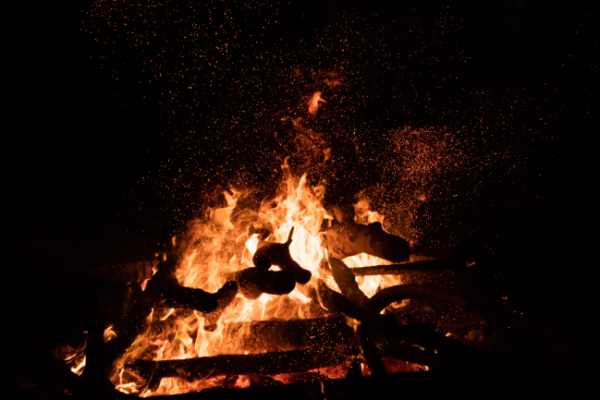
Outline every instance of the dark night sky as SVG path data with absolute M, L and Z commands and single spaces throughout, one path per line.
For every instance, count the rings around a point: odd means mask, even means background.
M 99 57 L 105 54 L 89 34 L 79 31 L 86 16 L 81 13 L 88 1 L 30 3 L 16 12 L 11 29 L 15 38 L 9 47 L 7 61 L 16 68 L 5 80 L 10 81 L 9 122 L 5 127 L 8 189 L 4 192 L 9 201 L 7 234 L 17 241 L 5 266 L 5 285 L 19 289 L 4 292 L 20 306 L 9 312 L 10 326 L 25 326 L 18 343 L 24 347 L 35 341 L 39 346 L 58 340 L 61 330 L 49 339 L 40 339 L 38 330 L 68 324 L 70 308 L 64 306 L 82 291 L 75 288 L 81 277 L 71 272 L 101 248 L 142 235 L 162 244 L 174 227 L 156 222 L 167 214 L 158 199 L 140 202 L 141 192 L 146 197 L 152 191 L 138 182 L 169 155 L 176 128 L 165 122 L 156 87 L 137 85 L 132 74 L 116 82 L 101 65 Z M 583 257 L 593 252 L 589 246 L 599 235 L 593 230 L 596 208 L 592 200 L 595 170 L 590 154 L 597 133 L 598 41 L 595 37 L 599 7 L 592 1 L 456 1 L 453 12 L 465 19 L 465 49 L 473 61 L 459 73 L 464 87 L 493 89 L 524 86 L 537 81 L 531 91 L 540 90 L 555 100 L 551 107 L 561 108 L 561 115 L 553 119 L 547 133 L 554 138 L 533 149 L 531 167 L 519 180 L 533 187 L 521 204 L 508 204 L 498 192 L 501 186 L 489 185 L 477 214 L 466 216 L 465 221 L 488 221 L 481 231 L 495 246 L 493 269 L 481 284 L 501 270 L 504 278 L 495 284 L 512 288 L 517 306 L 551 317 L 555 312 L 575 323 L 587 313 L 581 281 L 589 281 L 590 264 Z M 322 25 L 334 20 L 340 9 L 355 6 L 365 18 L 374 13 L 393 19 L 393 15 L 423 15 L 427 7 L 440 7 L 437 1 L 378 2 L 357 0 L 352 2 L 334 1 L 303 2 L 310 22 Z M 553 94 L 543 87 L 544 78 L 557 89 Z M 290 25 L 289 30 L 299 29 L 302 36 L 306 27 Z

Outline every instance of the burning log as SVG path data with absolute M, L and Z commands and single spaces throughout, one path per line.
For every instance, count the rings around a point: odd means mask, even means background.
M 238 284 L 234 281 L 230 281 L 218 290 L 215 295 L 218 301 L 218 305 L 216 309 L 211 312 L 206 314 L 203 328 L 207 331 L 212 331 L 216 330 L 218 321 L 220 318 L 223 312 L 231 303 L 237 294 L 238 292 Z
M 167 377 L 185 377 L 196 379 L 209 376 L 258 374 L 271 375 L 304 371 L 334 365 L 341 364 L 358 352 L 357 346 L 351 346 L 341 351 L 334 349 L 309 349 L 246 355 L 223 355 L 190 359 L 161 361 L 137 360 L 127 366 L 148 378 L 152 376 L 152 381 L 160 384 L 160 379 Z
M 359 342 L 361 353 L 367 365 L 372 372 L 374 376 L 379 376 L 386 375 L 387 371 L 384 363 L 380 355 L 377 347 L 370 334 L 368 325 L 360 324 L 362 325 L 357 326 L 356 331 Z
M 317 302 L 326 310 L 337 314 L 342 313 L 353 318 L 359 318 L 359 313 L 355 304 L 341 294 L 334 291 L 327 286 L 324 281 L 319 279 L 317 283 L 317 288 L 310 290 L 307 296 Z
M 294 276 L 290 271 L 270 271 L 257 267 L 255 268 L 248 268 L 230 275 L 228 278 L 237 282 L 240 291 L 242 295 L 249 299 L 256 299 L 263 293 L 278 295 L 287 294 L 294 290 L 296 283 Z
M 467 311 L 474 309 L 478 309 L 482 318 L 493 320 L 502 324 L 504 319 L 501 312 L 492 305 L 483 299 L 476 296 L 450 289 L 446 289 L 428 285 L 411 284 L 399 285 L 383 289 L 370 298 L 368 307 L 371 313 L 378 313 L 390 304 L 407 299 L 425 299 L 443 302 L 456 305 Z
M 409 260 L 410 248 L 408 242 L 397 236 L 386 233 L 379 222 L 374 223 L 367 225 L 360 225 L 355 223 L 351 212 L 341 207 L 336 207 L 334 211 L 336 218 L 340 223 L 327 229 L 323 236 L 323 244 L 331 257 L 341 259 L 361 253 L 365 253 L 394 262 L 400 262 Z
M 356 344 L 350 344 L 335 348 L 329 347 L 319 349 L 315 348 L 244 355 L 219 355 L 211 357 L 157 361 L 137 359 L 125 367 L 131 369 L 150 380 L 149 387 L 159 385 L 161 378 L 176 377 L 194 379 L 199 379 L 210 376 L 258 374 L 271 375 L 304 371 L 342 364 L 356 357 L 361 350 Z M 383 362 L 378 354 L 381 353 L 383 357 L 393 358 L 429 366 L 437 369 L 449 361 L 431 351 L 420 350 L 407 343 L 395 341 L 383 345 L 379 348 L 372 343 L 373 348 L 366 351 L 376 351 L 380 362 L 376 364 L 372 362 L 367 364 L 374 375 L 386 375 L 387 371 Z
M 218 306 L 218 299 L 216 295 L 206 292 L 201 289 L 197 289 L 179 286 L 178 285 L 166 288 L 164 292 L 162 293 L 160 303 L 169 308 L 183 308 L 196 310 L 202 312 L 210 312 L 215 310 Z
M 135 262 L 103 264 L 99 266 L 95 269 L 90 271 L 90 275 L 103 279 L 125 284 L 138 283 L 142 283 L 146 280 L 152 278 L 154 270 L 160 262 L 160 258 L 156 257 L 150 260 L 140 260 Z
M 223 330 L 223 336 L 229 339 L 224 344 L 222 351 L 232 352 L 237 351 L 261 352 L 268 351 L 281 351 L 294 350 L 318 346 L 323 347 L 334 347 L 356 343 L 353 329 L 347 325 L 345 316 L 338 317 L 286 320 L 278 320 L 255 322 L 232 323 L 225 326 Z
M 267 260 L 273 265 L 279 266 L 282 270 L 292 272 L 297 283 L 305 284 L 310 280 L 312 275 L 310 271 L 304 269 L 291 257 L 289 249 L 290 245 L 291 245 L 294 228 L 291 228 L 287 241 L 284 243 L 275 243 L 262 240 L 259 240 L 256 251 L 253 257 L 253 262 L 257 268 L 265 268 L 262 266 L 267 264 Z M 261 261 L 264 257 L 266 260 Z
M 369 299 L 360 289 L 356 281 L 355 276 L 350 268 L 345 265 L 342 261 L 335 258 L 329 258 L 329 262 L 333 278 L 345 297 L 349 299 L 361 308 L 366 308 Z
M 454 270 L 463 269 L 467 267 L 467 262 L 456 258 L 449 257 L 444 259 L 434 260 L 418 261 L 409 263 L 373 266 L 356 268 L 351 268 L 352 273 L 356 276 L 389 275 L 398 275 L 410 271 L 431 271 Z
M 162 294 L 169 286 L 173 286 L 176 282 L 172 275 L 172 271 L 178 260 L 174 257 L 169 257 L 167 260 L 160 264 L 158 272 L 149 280 L 145 290 L 119 324 L 114 329 L 118 336 L 106 343 L 105 350 L 105 359 L 110 360 L 106 365 L 111 365 L 113 361 L 123 354 L 142 330 L 145 326 L 145 321 L 156 302 Z

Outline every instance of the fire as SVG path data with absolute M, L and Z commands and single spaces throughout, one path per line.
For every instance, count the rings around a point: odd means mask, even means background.
M 312 187 L 308 184 L 306 175 L 295 178 L 286 162 L 283 166 L 285 178 L 276 197 L 263 202 L 258 210 L 241 209 L 237 204 L 247 194 L 237 189 L 222 193 L 226 203 L 223 207 L 207 209 L 203 217 L 190 223 L 188 233 L 175 241 L 183 256 L 175 274 L 178 281 L 183 286 L 215 292 L 226 283 L 228 274 L 253 266 L 252 256 L 256 250 L 260 234 L 268 236 L 268 241 L 283 243 L 293 227 L 294 230 L 290 252 L 293 259 L 314 275 L 308 285 L 315 285 L 316 278 L 321 279 L 333 290 L 339 291 L 332 277 L 319 267 L 326 255 L 321 243 L 321 229 L 328 226 L 333 218 L 321 203 L 325 190 L 323 186 Z M 225 309 L 215 331 L 203 330 L 204 318 L 203 313 L 174 309 L 154 309 L 148 318 L 149 328 L 138 337 L 117 364 L 111 379 L 118 389 L 126 393 L 135 393 L 146 396 L 197 391 L 210 387 L 224 385 L 220 377 L 203 378 L 193 382 L 176 378 L 164 378 L 156 390 L 144 389 L 144 383 L 124 368 L 125 364 L 139 358 L 157 360 L 182 359 L 213 356 L 223 354 L 246 354 L 237 344 L 244 332 L 227 330 L 227 326 L 234 323 L 278 319 L 299 319 L 311 317 L 310 301 L 298 286 L 288 295 L 278 296 L 263 294 L 256 300 L 249 300 L 238 293 L 231 305 Z M 401 283 L 399 277 L 368 276 L 358 278 L 359 287 L 370 297 L 382 288 Z M 356 220 L 360 223 L 383 222 L 383 216 L 371 211 L 364 201 L 356 204 Z M 350 268 L 390 263 L 377 257 L 361 254 L 343 260 Z M 239 377 L 234 387 L 245 387 L 249 384 L 247 377 Z M 112 330 L 107 329 L 105 340 L 112 336 Z
M 321 97 L 322 93 L 323 92 L 317 91 L 316 91 L 308 101 L 307 103 L 308 107 L 308 111 L 312 116 L 316 116 L 320 103 L 326 103 L 326 101 Z

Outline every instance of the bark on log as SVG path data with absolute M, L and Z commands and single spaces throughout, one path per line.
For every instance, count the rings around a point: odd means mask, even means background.
M 310 280 L 312 275 L 311 272 L 301 267 L 291 256 L 289 250 L 290 245 L 291 245 L 294 228 L 292 228 L 289 234 L 288 239 L 285 243 L 275 243 L 262 240 L 259 240 L 256 251 L 253 257 L 253 261 L 256 267 L 261 267 L 265 262 L 260 260 L 264 258 L 268 259 L 271 264 L 280 267 L 282 270 L 292 272 L 297 283 L 305 284 Z
M 216 330 L 218 322 L 223 312 L 231 303 L 237 294 L 238 292 L 238 284 L 234 281 L 228 282 L 216 292 L 215 296 L 216 296 L 218 301 L 218 305 L 216 309 L 211 312 L 206 314 L 203 327 L 207 331 L 212 331 Z
M 268 271 L 261 268 L 250 268 L 231 274 L 227 279 L 236 281 L 238 285 L 240 293 L 249 299 L 256 299 L 263 293 L 278 295 L 287 294 L 294 290 L 296 283 L 294 276 L 290 271 Z
M 359 225 L 343 211 L 337 208 L 335 213 L 340 223 L 327 229 L 323 236 L 323 246 L 328 250 L 328 255 L 334 258 L 340 259 L 362 253 L 368 254 L 394 262 L 400 262 L 409 260 L 410 250 L 410 246 L 407 241 L 397 236 L 386 233 L 378 222 L 367 225 Z

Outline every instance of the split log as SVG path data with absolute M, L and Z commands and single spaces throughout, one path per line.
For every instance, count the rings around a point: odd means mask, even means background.
M 237 282 L 240 293 L 249 299 L 256 299 L 263 293 L 275 295 L 280 295 L 287 294 L 294 290 L 296 283 L 294 276 L 290 271 L 269 271 L 262 268 L 249 268 L 229 275 L 228 279 Z
M 310 280 L 312 275 L 311 272 L 301 267 L 291 256 L 289 249 L 290 245 L 291 245 L 294 228 L 292 228 L 285 243 L 276 243 L 260 240 L 257 245 L 257 249 L 253 257 L 253 261 L 256 267 L 262 268 L 262 266 L 267 264 L 267 260 L 273 265 L 279 266 L 282 270 L 292 272 L 297 283 L 305 284 Z M 260 260 L 266 257 L 266 260 Z
M 211 312 L 206 314 L 203 327 L 207 331 L 212 331 L 216 330 L 218 322 L 223 312 L 231 303 L 237 294 L 238 292 L 238 284 L 234 281 L 228 282 L 215 293 L 215 295 L 218 301 L 218 305 L 216 309 Z
M 336 217 L 340 223 L 327 229 L 323 235 L 323 246 L 327 249 L 328 255 L 334 258 L 340 259 L 362 253 L 368 254 L 394 262 L 408 261 L 410 253 L 410 246 L 407 241 L 397 236 L 386 233 L 382 228 L 382 225 L 378 222 L 367 225 L 360 225 L 356 223 L 347 210 L 337 207 L 335 210 Z
M 352 273 L 356 276 L 389 275 L 398 275 L 406 272 L 415 271 L 420 271 L 425 272 L 430 271 L 459 270 L 467 267 L 467 262 L 461 260 L 457 258 L 443 258 L 445 259 L 420 261 L 400 264 L 383 265 L 363 267 L 355 268 L 351 268 Z
M 191 309 L 203 312 L 210 312 L 215 310 L 218 306 L 218 300 L 215 294 L 209 293 L 201 289 L 184 287 L 177 285 L 172 285 L 174 286 L 167 287 L 162 294 L 159 303 L 164 306 L 170 308 L 180 308 Z

